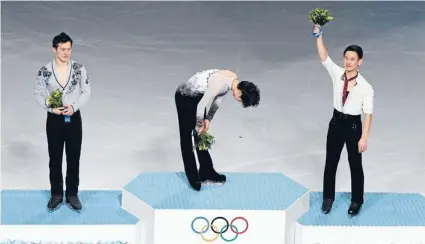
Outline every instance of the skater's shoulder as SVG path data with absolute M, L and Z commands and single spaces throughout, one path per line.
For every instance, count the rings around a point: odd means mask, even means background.
M 368 80 L 364 77 L 362 73 L 358 72 L 358 81 L 360 81 L 360 83 L 366 86 L 371 87 L 372 87 L 372 84 L 368 82 Z
M 200 81 L 206 82 L 210 76 L 220 70 L 218 69 L 206 69 L 199 71 L 192 75 L 188 81 L 186 81 L 190 83 L 197 82 L 202 82 Z
M 228 69 L 220 69 L 218 73 L 222 74 L 226 76 L 228 76 L 232 78 L 238 78 L 238 76 L 236 72 L 232 70 Z
M 340 73 L 342 73 L 346 70 L 343 67 L 334 62 L 332 58 L 328 55 L 325 60 L 321 60 L 322 65 L 331 72 L 336 74 L 337 76 Z
M 45 71 L 52 72 L 53 70 L 53 60 L 52 60 L 38 68 L 38 72 L 47 72 Z M 80 62 L 74 60 L 70 60 L 72 68 L 75 70 L 85 69 L 85 66 Z
M 367 91 L 373 91 L 373 85 L 370 83 L 368 81 L 363 75 L 359 73 L 357 82 L 361 85 L 362 89 L 366 90 Z
M 52 71 L 53 69 L 52 67 L 53 61 L 48 61 L 50 62 L 46 63 L 40 67 L 38 69 L 39 72 L 48 71 Z
M 212 68 L 210 69 L 204 69 L 199 71 L 194 74 L 194 76 L 210 75 L 216 72 L 220 71 L 220 69 Z
M 75 70 L 79 70 L 84 69 L 85 71 L 85 67 L 84 64 L 81 63 L 81 62 L 74 60 L 70 60 L 71 64 L 72 64 L 72 68 Z

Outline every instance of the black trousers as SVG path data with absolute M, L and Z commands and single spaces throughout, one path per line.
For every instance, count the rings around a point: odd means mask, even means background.
M 324 173 L 323 196 L 324 198 L 328 198 L 334 200 L 335 196 L 335 181 L 338 164 L 340 160 L 340 156 L 345 143 L 347 149 L 348 159 L 351 175 L 351 189 L 352 193 L 351 201 L 362 204 L 364 200 L 363 198 L 364 192 L 364 176 L 362 162 L 362 154 L 358 152 L 358 143 L 361 138 L 362 132 L 362 124 L 360 115 L 346 115 L 334 109 L 333 115 L 331 120 L 329 123 L 326 146 L 326 160 Z
M 210 173 L 213 169 L 213 163 L 210 155 L 208 150 L 200 150 L 196 149 L 198 160 L 200 165 L 198 174 L 198 170 L 195 156 L 194 147 L 192 140 L 192 132 L 196 125 L 196 119 L 197 105 L 202 98 L 202 95 L 197 96 L 195 97 L 185 96 L 181 94 L 177 91 L 175 94 L 175 101 L 177 110 L 179 126 L 181 152 L 184 165 L 185 172 L 189 182 L 193 182 L 199 181 L 199 174 L 205 173 L 206 174 Z
M 78 194 L 79 178 L 79 169 L 82 140 L 82 120 L 80 111 L 76 111 L 71 117 L 71 122 L 65 124 L 64 116 L 51 113 L 47 114 L 46 129 L 48 145 L 49 161 L 49 175 L 52 195 L 63 195 L 63 186 L 62 163 L 64 147 L 65 146 L 66 159 L 67 163 L 66 174 L 66 196 L 74 196 Z

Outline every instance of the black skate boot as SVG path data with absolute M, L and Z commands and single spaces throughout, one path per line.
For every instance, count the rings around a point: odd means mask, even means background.
M 78 197 L 78 196 L 74 195 L 76 196 L 67 196 L 66 199 L 67 204 L 74 210 L 79 211 L 82 209 L 82 205 Z
M 200 171 L 200 181 L 203 183 L 218 184 L 222 184 L 226 182 L 226 176 L 218 173 L 213 169 L 209 171 Z
M 200 191 L 201 189 L 201 182 L 197 181 L 189 181 L 190 186 L 196 191 Z
M 63 196 L 61 195 L 52 195 L 49 200 L 47 206 L 48 210 L 51 212 L 57 210 L 59 208 L 63 201 Z

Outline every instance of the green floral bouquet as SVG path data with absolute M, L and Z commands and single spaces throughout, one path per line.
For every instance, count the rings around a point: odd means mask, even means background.
M 312 10 L 311 10 L 308 15 L 308 19 L 314 24 L 316 24 L 322 26 L 323 26 L 330 22 L 335 18 L 329 14 L 331 13 L 326 9 L 320 8 L 316 8 Z
M 210 134 L 206 132 L 202 132 L 199 136 L 196 130 L 195 131 L 194 129 L 193 134 L 195 138 L 195 147 L 202 151 L 211 149 L 211 147 L 215 142 L 215 138 Z
M 62 99 L 62 92 L 58 89 L 54 91 L 48 96 L 46 104 L 50 108 L 58 108 L 63 106 Z

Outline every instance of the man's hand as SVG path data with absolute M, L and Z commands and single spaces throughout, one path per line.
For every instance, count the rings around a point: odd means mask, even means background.
M 316 34 L 321 34 L 321 26 L 317 24 L 315 24 L 313 28 L 313 33 Z
M 204 132 L 208 132 L 209 128 L 210 122 L 209 120 L 204 120 Z
M 63 111 L 63 115 L 67 115 L 69 116 L 73 115 L 74 111 L 73 110 L 73 106 L 69 105 L 65 105 L 64 107 L 65 109 Z
M 202 126 L 199 128 L 198 133 L 198 137 L 201 133 L 206 132 L 207 132 L 209 128 L 210 121 L 208 120 L 204 120 Z
M 54 108 L 52 109 L 52 113 L 56 114 L 57 115 L 61 115 L 63 113 L 63 109 L 65 108 L 61 107 L 59 108 Z
M 359 141 L 358 144 L 358 149 L 359 153 L 362 153 L 366 151 L 367 149 L 367 138 L 362 137 Z

